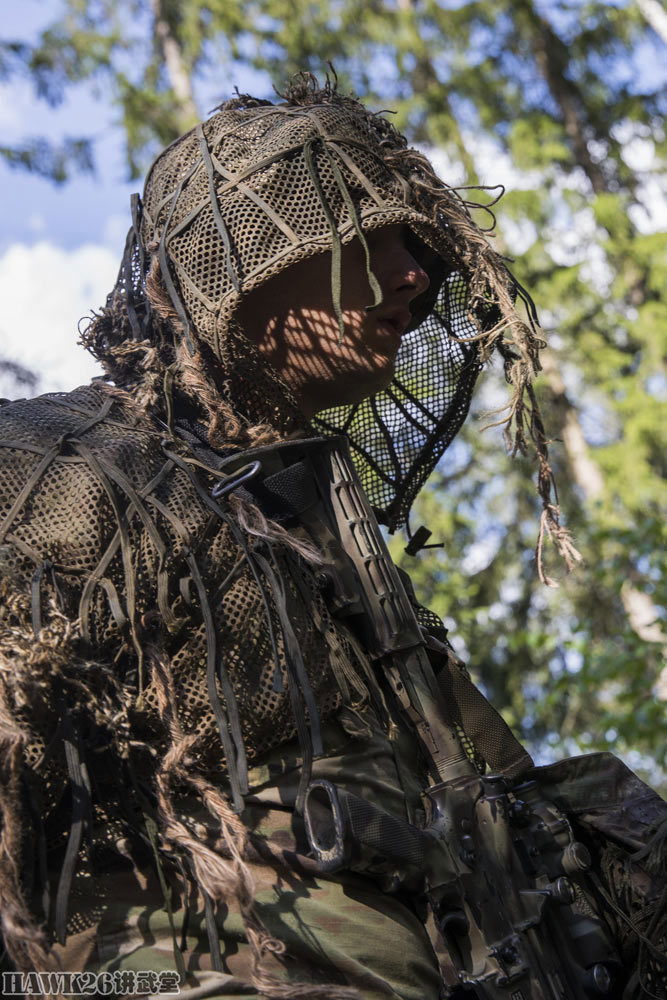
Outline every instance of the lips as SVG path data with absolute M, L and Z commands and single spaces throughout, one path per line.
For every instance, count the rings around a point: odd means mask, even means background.
M 378 321 L 392 332 L 393 335 L 400 341 L 410 323 L 412 317 L 410 310 L 403 307 L 398 307 L 379 314 Z

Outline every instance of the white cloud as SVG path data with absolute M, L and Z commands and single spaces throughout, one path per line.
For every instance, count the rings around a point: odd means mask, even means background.
M 639 187 L 638 197 L 641 204 L 630 206 L 629 213 L 632 221 L 638 230 L 643 233 L 662 232 L 667 226 L 667 188 L 663 178 L 648 176 Z
M 480 180 L 480 184 L 503 185 L 506 190 L 531 189 L 539 186 L 542 181 L 542 172 L 536 169 L 527 171 L 521 170 L 514 165 L 510 156 L 498 143 L 488 136 L 467 132 L 462 135 L 467 148 L 471 151 Z M 461 160 L 452 158 L 443 148 L 424 145 L 418 148 L 431 160 L 436 172 L 447 184 L 453 186 L 465 184 L 465 171 Z M 490 200 L 500 192 L 490 190 L 486 200 Z M 471 197 L 476 193 L 472 190 Z
M 40 376 L 39 392 L 68 390 L 87 381 L 102 370 L 78 344 L 78 320 L 101 306 L 115 280 L 118 264 L 118 255 L 105 247 L 89 244 L 68 251 L 49 242 L 40 242 L 32 246 L 14 244 L 0 258 L 0 355 L 32 370 Z
M 640 171 L 651 169 L 654 164 L 656 156 L 655 145 L 652 139 L 644 137 L 638 134 L 633 134 L 634 130 L 626 128 L 624 144 L 621 155 L 626 164 L 634 171 Z M 622 138 L 618 133 L 617 129 L 617 137 Z
M 460 161 L 452 159 L 444 149 L 427 145 L 420 145 L 418 148 L 428 157 L 432 164 L 437 175 L 448 184 L 452 186 L 460 185 L 465 182 L 465 173 L 463 165 Z
M 536 225 L 531 221 L 524 218 L 517 221 L 500 211 L 498 218 L 500 229 L 510 252 L 514 256 L 521 256 L 530 248 L 537 238 L 538 234 Z

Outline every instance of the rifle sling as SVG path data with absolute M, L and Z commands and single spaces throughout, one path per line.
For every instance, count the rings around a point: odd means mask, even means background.
M 450 707 L 453 717 L 458 711 L 458 718 L 454 718 L 494 772 L 501 772 L 509 779 L 514 780 L 535 765 L 532 758 L 516 738 L 505 721 L 464 672 L 457 667 L 448 663 L 438 672 L 437 679 L 446 705 Z

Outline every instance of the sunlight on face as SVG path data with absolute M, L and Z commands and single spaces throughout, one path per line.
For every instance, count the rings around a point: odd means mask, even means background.
M 340 345 L 338 322 L 333 309 L 331 289 L 331 254 L 323 253 L 293 265 L 248 295 L 238 308 L 237 316 L 248 337 L 291 389 L 304 415 L 309 418 L 319 411 L 335 405 L 357 402 L 387 386 L 392 379 L 395 361 L 402 337 L 411 320 L 410 302 L 428 287 L 429 278 L 405 246 L 403 225 L 391 225 L 367 234 L 372 270 L 378 280 L 383 296 L 382 305 L 369 313 L 366 308 L 373 299 L 367 276 L 363 248 L 356 238 L 342 249 L 342 301 L 344 336 Z

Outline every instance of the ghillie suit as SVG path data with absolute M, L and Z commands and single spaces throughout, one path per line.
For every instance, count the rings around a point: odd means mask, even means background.
M 362 875 L 322 879 L 304 847 L 301 811 L 311 775 L 328 778 L 419 825 L 428 766 L 331 585 L 331 552 L 301 522 L 309 500 L 255 483 L 257 448 L 343 432 L 377 517 L 392 530 L 405 524 L 413 499 L 465 419 L 477 374 L 493 348 L 501 351 L 513 392 L 506 424 L 518 450 L 531 435 L 538 455 L 544 526 L 568 559 L 573 549 L 558 522 L 543 431 L 532 390 L 540 343 L 534 328 L 513 311 L 519 288 L 470 216 L 469 207 L 383 118 L 307 77 L 297 77 L 278 106 L 240 96 L 168 148 L 149 171 L 143 199 L 133 201 L 133 223 L 116 287 L 84 338 L 106 369 L 109 382 L 3 406 L 1 438 L 5 467 L 0 504 L 0 539 L 3 581 L 0 911 L 8 960 L 17 969 L 174 970 L 199 994 L 327 997 L 438 996 L 439 976 L 415 903 L 377 891 Z M 413 304 L 413 327 L 403 339 L 390 387 L 360 403 L 322 413 L 308 426 L 278 374 L 270 369 L 234 318 L 242 298 L 297 261 L 329 251 L 333 307 L 341 315 L 341 245 L 394 222 L 408 226 L 431 289 Z M 416 608 L 421 625 L 444 638 L 434 615 Z M 382 947 L 381 972 L 363 953 Z

